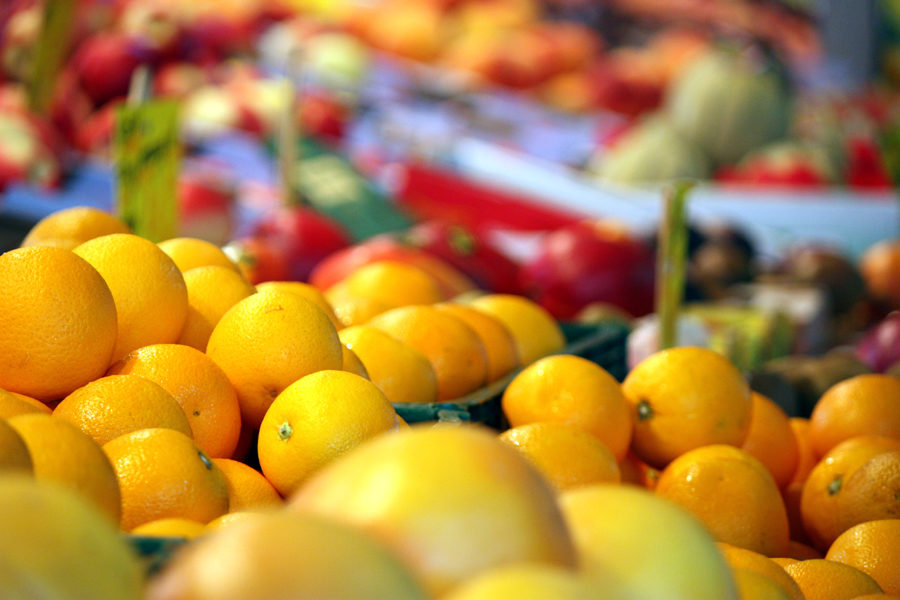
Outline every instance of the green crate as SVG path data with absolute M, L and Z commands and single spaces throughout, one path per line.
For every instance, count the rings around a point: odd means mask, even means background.
M 478 390 L 451 402 L 426 403 L 395 403 L 394 408 L 401 417 L 410 424 L 430 421 L 480 423 L 501 430 L 507 428 L 500 404 L 503 392 L 521 368 L 500 379 Z M 618 380 L 622 381 L 627 373 L 626 352 L 626 341 L 629 329 L 623 322 L 609 321 L 598 324 L 561 323 L 567 344 L 558 354 L 570 354 L 587 358 L 604 368 Z

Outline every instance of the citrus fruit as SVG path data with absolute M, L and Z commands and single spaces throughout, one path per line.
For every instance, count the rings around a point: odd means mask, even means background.
M 229 512 L 219 516 L 206 524 L 206 528 L 210 531 L 229 526 L 234 523 L 249 520 L 260 514 L 261 510 L 255 510 L 251 511 L 241 511 Z
M 791 427 L 794 433 L 798 448 L 798 459 L 796 468 L 790 483 L 801 483 L 805 481 L 815 465 L 817 464 L 818 460 L 809 437 L 809 432 L 810 424 L 809 419 L 797 417 L 792 417 L 789 421 Z
M 839 443 L 847 439 L 862 435 L 877 435 L 900 439 L 900 379 L 886 375 L 876 374 L 866 374 L 844 380 L 828 389 L 815 406 L 810 419 L 810 440 L 816 453 L 822 457 Z
M 357 355 L 345 345 L 342 345 L 342 370 L 355 374 L 366 379 L 370 379 L 369 375 L 364 365 Z
M 277 491 L 267 479 L 257 470 L 236 460 L 223 458 L 213 458 L 213 462 L 219 467 L 225 477 L 228 488 L 229 504 L 229 512 L 253 509 L 269 506 L 277 506 L 281 504 L 282 500 Z
M 799 459 L 799 449 L 797 440 L 787 415 L 779 406 L 768 398 L 753 391 L 752 396 L 752 414 L 747 435 L 741 447 L 746 452 L 758 460 L 769 470 L 779 488 L 787 486 L 796 472 Z
M 0 418 L 7 418 L 21 414 L 36 413 L 50 414 L 50 408 L 38 401 L 34 400 L 30 402 L 17 395 L 7 391 L 0 389 Z
M 436 280 L 425 271 L 411 264 L 393 261 L 378 261 L 363 266 L 356 270 L 337 285 L 341 286 L 341 293 L 351 297 L 368 298 L 391 308 L 420 304 L 434 304 L 445 299 Z
M 528 365 L 540 358 L 562 350 L 565 345 L 565 338 L 558 324 L 548 312 L 540 306 L 527 298 L 505 294 L 491 294 L 478 297 L 471 301 L 471 306 L 495 318 L 505 326 L 511 335 L 515 344 L 520 365 Z
M 109 288 L 100 275 L 93 267 L 70 251 L 57 248 L 37 247 L 10 251 L 0 256 L 0 287 L 5 291 L 0 297 L 0 386 L 5 390 L 23 393 L 41 400 L 56 400 L 103 374 L 109 364 L 116 341 L 117 323 L 116 306 Z
M 202 450 L 212 457 L 230 457 L 235 450 L 241 431 L 240 409 L 235 391 L 225 374 L 207 355 L 193 348 L 176 344 L 155 344 L 133 351 L 110 368 L 110 373 L 138 375 L 157 384 L 173 396 L 182 409 L 190 425 L 193 439 Z
M 391 403 L 429 403 L 437 401 L 437 379 L 431 364 L 423 353 L 374 327 L 365 325 L 357 325 L 342 330 L 338 333 L 341 342 L 357 356 L 364 366 L 370 379 L 385 395 Z
M 769 579 L 782 589 L 791 600 L 804 600 L 803 595 L 798 585 L 791 577 L 787 575 L 782 567 L 769 558 L 756 552 L 721 542 L 717 545 L 734 572 L 739 569 L 752 571 Z
M 21 247 L 41 246 L 50 245 L 70 250 L 82 243 L 91 239 L 105 235 L 116 233 L 130 233 L 130 228 L 113 215 L 92 207 L 78 206 L 54 212 L 41 219 L 28 233 L 22 242 Z
M 259 433 L 258 450 L 260 465 L 265 476 L 282 495 L 289 495 L 311 475 L 327 463 L 344 454 L 367 439 L 398 426 L 394 409 L 375 384 L 354 374 L 343 371 L 325 370 L 308 375 L 289 386 L 275 399 L 264 417 Z
M 236 390 L 244 420 L 249 426 L 258 427 L 274 398 L 293 382 L 310 373 L 325 369 L 340 369 L 342 364 L 341 346 L 336 330 L 323 311 L 310 302 L 292 293 L 280 291 L 265 291 L 253 295 L 237 303 L 222 318 L 213 331 L 207 347 L 207 354 L 221 367 Z
M 190 346 L 204 352 L 210 335 L 215 326 L 221 318 L 234 304 L 255 293 L 255 288 L 249 283 L 235 270 L 219 266 L 205 266 L 187 271 L 183 275 L 188 297 L 188 310 L 184 326 L 178 338 L 177 343 Z
M 788 551 L 789 529 L 786 512 L 781 496 L 770 473 L 759 461 L 740 449 L 725 445 L 712 445 L 691 450 L 671 462 L 661 474 L 655 491 L 657 495 L 676 503 L 698 517 L 720 541 L 768 556 L 782 556 Z M 740 512 L 734 509 L 740 505 Z
M 750 569 L 738 568 L 734 568 L 732 573 L 738 589 L 739 597 L 743 600 L 794 600 L 794 597 L 789 594 L 784 588 L 771 578 L 756 571 Z
M 156 427 L 171 428 L 191 437 L 191 428 L 182 408 L 171 394 L 154 382 L 135 375 L 110 375 L 96 380 L 72 392 L 54 409 L 53 415 L 71 423 L 90 436 L 101 446 L 120 435 L 141 429 Z
M 655 489 L 659 477 L 660 471 L 646 464 L 629 451 L 619 465 L 622 478 L 622 483 L 634 485 L 651 490 Z
M 632 449 L 637 456 L 652 466 L 661 467 L 688 451 L 703 446 L 717 444 L 741 445 L 746 438 L 752 414 L 752 402 L 749 388 L 739 370 L 721 356 L 710 350 L 692 347 L 679 347 L 655 353 L 636 366 L 625 379 L 622 388 L 633 409 L 634 427 Z
M 438 401 L 455 399 L 475 390 L 485 384 L 487 377 L 487 361 L 485 352 L 480 340 L 473 330 L 458 318 L 429 306 L 419 305 L 397 308 L 381 314 L 370 320 L 369 324 L 381 330 L 424 354 L 431 364 L 437 379 Z
M 180 237 L 166 240 L 158 243 L 159 248 L 171 258 L 182 273 L 199 267 L 212 266 L 218 266 L 230 269 L 237 272 L 237 266 L 219 247 L 212 243 L 203 239 L 188 237 Z
M 46 414 L 25 414 L 8 419 L 7 423 L 16 430 L 28 448 L 36 478 L 55 482 L 71 489 L 84 496 L 111 520 L 118 523 L 121 512 L 120 501 L 120 490 L 112 466 L 99 445 L 89 436 L 67 421 Z
M 319 289 L 309 284 L 296 281 L 270 281 L 257 284 L 256 289 L 261 292 L 271 290 L 280 290 L 294 293 L 308 300 L 323 310 L 329 318 L 337 330 L 343 326 L 334 313 L 334 309 Z
M 581 571 L 590 576 L 606 579 L 611 577 L 622 585 L 634 600 L 675 600 L 687 598 L 694 600 L 737 600 L 737 593 L 728 566 L 708 531 L 695 518 L 678 506 L 641 489 L 610 484 L 598 484 L 564 492 L 560 495 L 560 505 L 578 552 Z
M 376 316 L 391 309 L 392 306 L 368 297 L 351 296 L 347 293 L 345 288 L 341 283 L 327 290 L 326 299 L 333 308 L 335 316 L 343 327 L 348 327 L 365 324 Z
M 173 342 L 177 340 L 186 319 L 188 306 L 186 289 L 183 277 L 174 262 L 155 244 L 143 238 L 129 234 L 112 234 L 90 240 L 76 247 L 73 252 L 83 258 L 95 268 L 107 283 L 114 299 L 118 323 L 118 331 L 113 360 L 117 360 L 132 350 L 149 344 Z
M 600 583 L 575 573 L 556 567 L 538 564 L 527 564 L 499 568 L 487 572 L 466 582 L 443 598 L 447 600 L 496 600 L 506 598 L 520 600 L 624 600 L 632 598 L 626 592 L 616 589 L 616 582 L 610 581 Z
M 487 383 L 495 381 L 508 374 L 519 366 L 517 351 L 511 335 L 505 325 L 485 312 L 461 304 L 449 303 L 435 305 L 437 309 L 448 313 L 458 318 L 471 328 L 479 338 L 486 353 L 488 372 Z
M 860 523 L 844 531 L 832 544 L 825 558 L 857 568 L 872 577 L 887 594 L 900 594 L 900 519 L 893 518 Z
M 872 457 L 846 479 L 838 496 L 836 520 L 838 530 L 842 532 L 857 524 L 875 520 L 900 518 L 900 450 L 890 450 Z
M 12 471 L 21 471 L 29 474 L 33 473 L 33 466 L 29 451 L 27 446 L 17 431 L 10 426 L 4 419 L 0 418 L 0 472 L 7 474 Z
M 121 528 L 127 532 L 139 525 L 162 518 L 171 517 L 185 518 L 205 523 L 228 511 L 228 490 L 224 475 L 190 437 L 170 429 L 154 428 L 141 430 L 118 437 L 104 445 L 103 449 L 112 464 L 121 489 L 122 507 Z
M 791 540 L 789 546 L 788 557 L 800 560 L 805 560 L 819 558 L 824 558 L 824 555 L 815 549 L 803 543 Z
M 557 355 L 541 359 L 522 370 L 507 387 L 502 396 L 502 409 L 510 425 L 514 427 L 531 423 L 547 421 L 564 423 L 577 426 L 597 437 L 613 454 L 618 461 L 622 460 L 628 449 L 632 433 L 632 420 L 630 406 L 625 398 L 617 381 L 600 366 L 586 359 L 571 355 Z
M 148 588 L 147 600 L 243 600 L 254 598 L 270 600 L 313 599 L 357 599 L 426 600 L 427 596 L 399 561 L 384 548 L 365 534 L 351 527 L 313 515 L 281 511 L 256 514 L 229 524 L 192 543 L 174 558 Z
M 148 522 L 132 529 L 131 534 L 135 536 L 146 537 L 180 538 L 189 539 L 193 539 L 207 532 L 205 524 L 189 519 L 169 517 Z
M 57 484 L 20 475 L 3 474 L 0 478 L 0 540 L 0 597 L 12 600 L 36 598 L 110 600 L 143 600 L 143 570 L 138 558 L 118 531 L 94 506 L 76 493 Z
M 502 433 L 499 438 L 513 447 L 528 459 L 557 491 L 568 489 L 594 483 L 613 482 L 618 483 L 622 477 L 613 453 L 595 437 L 576 426 L 562 423 L 540 422 L 512 428 Z
M 408 564 L 432 594 L 442 594 L 462 581 L 494 567 L 529 561 L 568 566 L 574 562 L 572 547 L 552 491 L 524 458 L 487 431 L 474 426 L 417 427 L 374 438 L 318 471 L 293 497 L 290 508 L 317 512 L 353 523 L 378 537 Z
M 786 566 L 785 570 L 798 584 L 807 600 L 850 600 L 862 595 L 882 592 L 876 581 L 865 573 L 855 568 L 841 563 L 823 559 L 811 559 L 797 562 Z
M 801 561 L 806 559 L 798 559 L 787 557 L 774 557 L 770 559 L 783 568 L 791 564 L 794 564 Z
M 844 490 L 844 485 L 858 469 L 875 456 L 891 450 L 900 450 L 900 440 L 877 436 L 860 436 L 842 442 L 833 448 L 812 470 L 803 487 L 801 499 L 801 509 L 803 524 L 813 544 L 817 549 L 825 551 L 843 530 L 838 522 L 839 514 L 839 502 Z

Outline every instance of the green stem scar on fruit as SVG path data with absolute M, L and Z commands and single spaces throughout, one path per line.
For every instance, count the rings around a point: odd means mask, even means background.
M 291 425 L 286 421 L 281 424 L 278 430 L 279 441 L 286 441 L 290 439 L 293 433 L 293 429 Z
M 653 410 L 651 404 L 646 400 L 642 399 L 637 405 L 637 412 L 639 421 L 643 421 L 652 418 L 653 414 Z
M 829 495 L 834 495 L 838 493 L 841 489 L 842 485 L 842 475 L 838 475 L 831 481 L 827 487 L 827 491 Z
M 200 459 L 208 470 L 211 470 L 214 466 L 212 462 L 202 451 L 198 451 L 198 455 Z

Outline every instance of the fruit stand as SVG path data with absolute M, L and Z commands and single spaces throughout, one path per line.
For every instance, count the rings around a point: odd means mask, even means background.
M 900 590 L 900 1 L 789 0 L 11 0 L 0 12 L 0 598 L 123 600 L 371 599 L 424 600 L 719 600 L 896 598 Z

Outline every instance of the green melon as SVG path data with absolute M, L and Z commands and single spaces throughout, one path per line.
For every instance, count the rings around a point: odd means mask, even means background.
M 704 150 L 716 165 L 732 164 L 754 149 L 784 137 L 787 132 L 790 109 L 789 95 L 783 81 L 773 69 L 762 67 L 748 57 L 734 52 L 712 51 L 697 61 L 674 83 L 667 98 L 666 111 L 672 123 L 679 132 Z
M 638 125 L 630 131 L 609 151 L 598 156 L 588 168 L 599 180 L 616 183 L 633 184 L 658 183 L 680 178 L 690 178 L 703 179 L 708 177 L 711 171 L 711 166 L 709 160 L 700 149 L 678 133 L 665 119 L 655 116 Z

